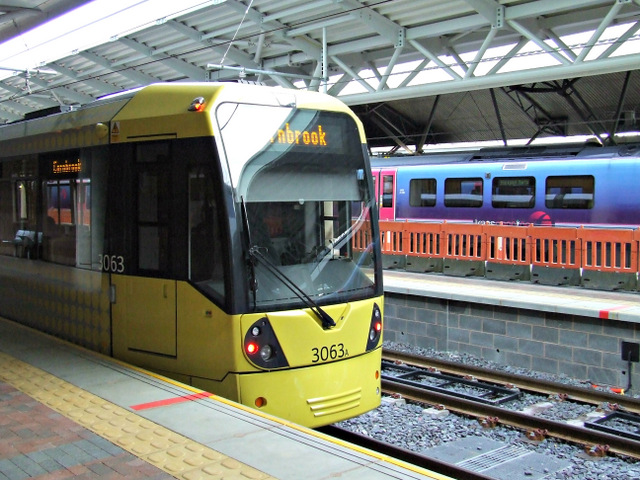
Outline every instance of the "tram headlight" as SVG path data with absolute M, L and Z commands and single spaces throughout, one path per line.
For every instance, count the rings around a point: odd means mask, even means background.
M 374 349 L 378 344 L 382 334 L 382 314 L 380 309 L 378 305 L 374 304 L 372 312 L 370 327 L 367 342 L 366 350 L 368 351 Z
M 264 345 L 260 350 L 260 356 L 262 360 L 266 362 L 267 361 L 272 357 L 273 351 L 272 347 L 269 345 Z
M 255 365 L 262 368 L 269 369 L 280 368 L 289 366 L 288 362 L 272 327 L 267 317 L 263 317 L 251 325 L 246 331 L 244 338 L 244 349 L 246 358 Z

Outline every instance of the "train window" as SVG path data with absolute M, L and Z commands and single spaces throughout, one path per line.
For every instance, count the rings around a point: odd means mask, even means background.
M 410 206 L 415 207 L 431 207 L 436 205 L 436 189 L 437 183 L 436 179 L 412 179 L 410 182 L 409 192 L 410 200 Z
M 394 179 L 393 175 L 383 175 L 382 180 L 383 187 L 382 198 L 382 208 L 389 208 L 393 207 L 393 189 Z
M 449 178 L 445 180 L 445 191 L 444 202 L 446 207 L 481 207 L 483 202 L 483 182 L 482 178 Z
M 547 208 L 562 209 L 589 209 L 593 208 L 594 196 L 594 177 L 590 175 L 582 175 L 578 176 L 553 176 L 547 177 L 545 193 L 545 204 Z
M 533 208 L 535 203 L 535 177 L 494 177 L 492 184 L 492 206 L 495 208 Z

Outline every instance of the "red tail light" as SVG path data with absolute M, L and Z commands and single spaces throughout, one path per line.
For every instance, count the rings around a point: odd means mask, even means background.
M 372 312 L 370 328 L 368 337 L 367 342 L 366 350 L 368 351 L 376 348 L 378 344 L 382 334 L 382 316 L 381 311 L 378 305 L 374 304 Z

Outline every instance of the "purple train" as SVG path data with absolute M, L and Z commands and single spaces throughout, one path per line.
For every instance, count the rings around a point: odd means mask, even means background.
M 438 153 L 425 156 L 399 157 L 372 159 L 372 166 L 381 220 L 453 221 L 483 223 L 531 224 L 564 226 L 633 227 L 640 226 L 640 144 L 627 145 L 612 147 L 576 146 L 533 147 L 509 149 L 486 149 L 462 153 Z

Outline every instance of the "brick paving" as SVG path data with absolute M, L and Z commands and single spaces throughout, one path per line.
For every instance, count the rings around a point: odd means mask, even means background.
M 0 480 L 20 480 L 28 478 L 51 480 L 71 478 L 88 479 L 143 479 L 162 480 L 175 478 L 156 467 L 142 460 L 54 411 L 5 383 L 0 382 Z

